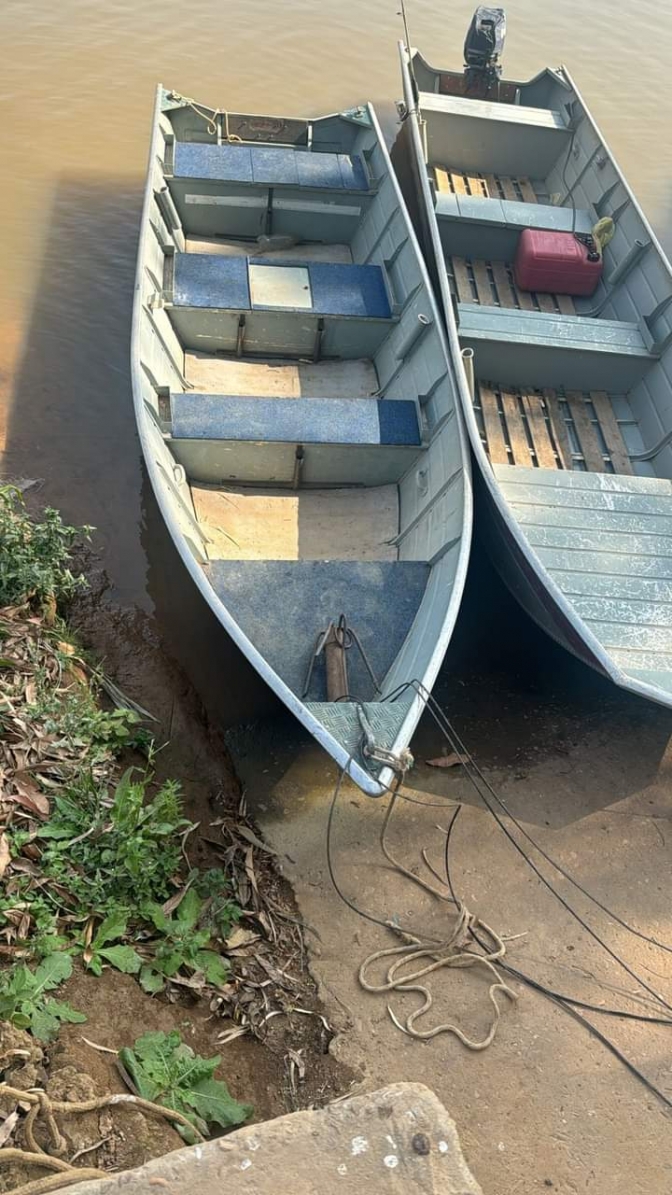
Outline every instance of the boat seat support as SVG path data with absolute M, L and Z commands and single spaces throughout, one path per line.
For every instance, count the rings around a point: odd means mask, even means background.
M 383 485 L 396 483 L 423 448 L 423 422 L 415 401 L 393 399 L 240 397 L 189 392 L 170 394 L 171 451 L 192 480 L 205 483 L 236 482 L 285 485 Z M 297 473 L 297 458 L 302 463 Z
M 459 303 L 459 332 L 462 345 L 473 349 L 477 376 L 531 387 L 564 386 L 579 389 L 603 389 L 619 394 L 635 385 L 655 358 L 645 341 L 640 324 L 532 311 L 524 311 Z

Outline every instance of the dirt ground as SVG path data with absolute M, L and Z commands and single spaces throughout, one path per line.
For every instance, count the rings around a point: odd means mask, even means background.
M 398 943 L 388 932 L 360 918 L 341 903 L 329 880 L 325 850 L 326 816 L 336 777 L 325 756 L 287 719 L 279 717 L 252 731 L 231 733 L 229 741 L 253 811 L 272 846 L 292 857 L 284 866 L 303 915 L 321 933 L 312 968 L 329 1013 L 342 1030 L 332 1049 L 353 1067 L 364 1068 L 367 1088 L 399 1080 L 423 1081 L 436 1091 L 456 1121 L 469 1164 L 487 1195 L 527 1195 L 551 1189 L 566 1195 L 665 1195 L 672 1190 L 672 1142 L 668 1110 L 588 1030 L 543 996 L 512 980 L 516 1004 L 501 997 L 502 1017 L 494 1044 L 481 1053 L 468 1051 L 451 1034 L 420 1042 L 406 1037 L 390 1022 L 386 997 L 363 992 L 356 977 L 359 963 L 373 951 Z M 456 639 L 437 693 L 496 790 L 530 833 L 606 905 L 643 933 L 672 944 L 669 876 L 672 829 L 670 713 L 621 694 L 573 660 L 530 625 L 477 554 Z M 447 813 L 440 803 L 464 805 L 450 845 L 453 881 L 469 908 L 508 937 L 508 962 L 556 990 L 591 1003 L 660 1016 L 637 983 L 570 916 L 511 847 L 460 769 L 434 770 L 422 761 L 442 754 L 445 744 L 433 723 L 424 721 L 413 745 L 418 763 L 404 791 L 416 801 L 439 802 L 439 808 L 401 802 L 391 826 L 390 844 L 406 865 L 422 875 L 421 848 L 440 869 Z M 333 860 L 339 883 L 360 908 L 440 936 L 450 916 L 440 904 L 386 866 L 377 842 L 385 806 L 348 786 L 341 794 L 335 820 Z M 672 1004 L 672 969 L 668 954 L 635 937 L 594 906 L 547 866 L 543 870 L 589 924 Z M 450 1020 L 478 1038 L 489 1027 L 488 983 L 479 972 L 443 971 L 431 979 L 434 1005 L 419 1029 Z M 597 1014 L 585 1015 L 670 1098 L 672 1094 L 670 1026 L 644 1025 Z M 399 1015 L 421 1004 L 418 994 L 395 995 L 389 1001 Z

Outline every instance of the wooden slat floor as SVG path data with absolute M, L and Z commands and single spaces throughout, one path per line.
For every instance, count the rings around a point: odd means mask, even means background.
M 433 168 L 437 189 L 447 193 L 467 195 L 484 198 L 497 198 L 521 202 L 537 203 L 537 197 L 532 184 L 529 178 L 479 173 L 471 175 L 459 170 L 453 170 L 446 166 L 437 165 Z
M 495 306 L 526 311 L 541 311 L 551 314 L 576 315 L 576 310 L 573 299 L 569 295 L 536 293 L 521 290 L 516 286 L 511 263 L 500 261 L 491 261 L 452 257 L 449 264 L 454 279 L 457 296 L 460 302 L 489 306 Z
M 622 434 L 608 394 L 603 391 L 587 392 L 506 387 L 480 381 L 477 385 L 475 405 L 485 449 L 493 465 L 508 464 L 519 466 L 634 475 Z

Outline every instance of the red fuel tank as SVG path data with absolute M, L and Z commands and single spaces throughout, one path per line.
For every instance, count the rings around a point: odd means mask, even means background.
M 557 232 L 526 228 L 520 235 L 514 265 L 514 277 L 517 285 L 521 290 L 582 296 L 593 295 L 602 273 L 603 260 L 589 261 L 589 249 L 571 233 Z

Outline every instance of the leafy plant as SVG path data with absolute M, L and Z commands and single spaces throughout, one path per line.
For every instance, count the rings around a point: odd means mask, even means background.
M 64 524 L 58 512 L 51 508 L 44 509 L 42 522 L 35 522 L 29 517 L 20 490 L 12 485 L 0 487 L 0 541 L 2 548 L 0 555 L 0 607 L 18 604 L 29 599 L 42 603 L 50 599 L 60 599 L 69 597 L 86 583 L 83 577 L 74 575 L 69 567 L 72 546 L 77 538 L 82 535 L 88 538 L 93 528 L 86 526 L 80 529 Z
M 212 1077 L 222 1057 L 203 1058 L 182 1042 L 178 1031 L 167 1034 L 163 1032 L 149 1032 L 137 1039 L 132 1048 L 123 1048 L 119 1054 L 120 1061 L 128 1073 L 141 1097 L 185 1114 L 203 1136 L 207 1135 L 209 1126 L 215 1124 L 225 1128 L 241 1124 L 251 1116 L 253 1108 L 249 1105 L 239 1103 L 231 1096 L 225 1083 Z M 185 1139 L 190 1140 L 188 1130 L 179 1129 Z
M 128 917 L 121 910 L 114 912 L 104 919 L 90 943 L 83 951 L 83 956 L 86 967 L 95 975 L 101 976 L 104 963 L 109 963 L 116 969 L 126 974 L 136 974 L 140 971 L 142 964 L 141 958 L 132 946 L 119 942 L 126 936 Z
M 50 878 L 65 886 L 87 913 L 102 915 L 137 909 L 148 903 L 165 901 L 172 891 L 171 880 L 179 870 L 181 859 L 181 835 L 189 823 L 181 817 L 179 785 L 167 781 L 151 801 L 146 801 L 148 776 L 134 777 L 133 769 L 128 769 L 117 785 L 112 802 L 92 781 L 83 781 L 78 788 L 55 797 L 50 822 L 38 829 L 37 838 L 45 843 L 40 869 Z
M 231 896 L 231 886 L 222 870 L 217 867 L 197 874 L 194 883 L 194 888 L 204 901 L 204 907 L 200 917 L 201 924 L 211 927 L 213 935 L 225 940 L 239 921 L 242 914 L 241 908 Z
M 23 964 L 0 976 L 0 1020 L 9 1021 L 19 1028 L 29 1029 L 40 1040 L 49 1041 L 58 1033 L 61 1022 L 83 1023 L 87 1018 L 65 1002 L 49 997 L 46 993 L 55 989 L 72 974 L 72 961 L 68 953 L 56 952 L 46 956 L 34 971 Z
M 139 732 L 140 717 L 135 711 L 125 708 L 106 710 L 99 707 L 96 696 L 96 690 L 89 684 L 64 689 L 55 689 L 48 679 L 37 677 L 38 689 L 34 702 L 26 708 L 28 716 L 41 721 L 45 733 L 66 741 L 70 747 L 81 748 L 88 768 L 118 752 L 123 748 L 133 745 Z
M 152 960 L 144 965 L 140 973 L 140 982 L 144 990 L 152 993 L 162 990 L 167 979 L 179 973 L 182 969 L 203 974 L 208 983 L 223 984 L 229 975 L 229 964 L 215 950 L 207 949 L 212 939 L 212 932 L 208 927 L 197 929 L 203 906 L 203 900 L 192 887 L 184 896 L 173 916 L 166 915 L 161 907 L 155 904 L 144 907 L 143 912 L 152 922 L 161 935 Z

